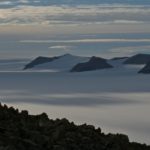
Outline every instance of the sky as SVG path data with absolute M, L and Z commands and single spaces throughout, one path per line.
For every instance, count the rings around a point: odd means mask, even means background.
M 40 55 L 45 56 L 61 55 L 66 53 L 70 53 L 76 55 L 91 56 L 95 55 L 107 58 L 133 55 L 139 53 L 150 53 L 150 0 L 124 0 L 122 3 L 122 0 L 50 0 L 0 0 L 0 59 L 29 58 L 33 58 Z

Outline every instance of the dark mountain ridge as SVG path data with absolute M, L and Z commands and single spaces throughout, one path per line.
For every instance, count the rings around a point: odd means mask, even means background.
M 135 55 L 127 59 L 124 63 L 125 64 L 135 64 L 133 65 L 147 64 L 150 60 L 150 54 L 139 54 Z
M 38 65 L 43 65 L 42 67 L 43 71 L 45 69 L 49 69 L 62 71 L 63 69 L 65 70 L 67 66 L 69 68 L 67 68 L 68 70 L 66 71 L 74 72 L 78 72 L 91 71 L 98 70 L 107 69 L 115 67 L 113 64 L 114 62 L 117 63 L 121 63 L 118 65 L 139 65 L 148 64 L 150 61 L 150 54 L 137 54 L 133 56 L 129 57 L 115 57 L 111 59 L 106 59 L 99 57 L 94 56 L 90 58 L 88 57 L 82 57 L 69 54 L 64 54 L 64 55 L 52 57 L 44 57 L 40 56 L 35 59 L 26 65 L 25 64 L 24 70 L 37 68 L 38 69 L 41 67 Z M 138 72 L 140 73 L 149 73 L 149 69 L 147 65 L 143 68 L 143 69 Z M 111 62 L 112 60 L 113 62 L 113 63 Z M 48 63 L 50 64 L 45 64 Z M 51 65 L 52 63 L 52 67 Z M 123 62 L 120 62 L 121 61 Z
M 88 71 L 97 70 L 104 69 L 113 68 L 113 66 L 107 63 L 107 60 L 103 58 L 93 56 L 89 61 L 84 63 L 80 63 L 74 66 L 71 70 L 71 72 L 81 72 Z
M 24 67 L 24 70 L 33 68 L 34 66 L 46 63 L 51 62 L 59 58 L 60 57 L 46 57 L 40 56 L 38 57 L 29 63 Z
M 34 116 L 28 114 L 28 111 L 22 111 L 20 112 L 12 107 L 8 108 L 5 104 L 4 106 L 0 104 L 0 150 L 150 150 L 150 146 L 144 145 L 146 144 L 131 143 L 126 135 L 118 134 L 107 134 L 102 133 L 100 128 L 97 129 L 93 126 L 84 124 L 78 126 L 71 122 L 66 119 L 60 119 L 52 120 L 48 118 L 47 114 L 44 113 L 39 115 Z
M 128 59 L 130 57 L 115 57 L 109 60 L 115 60 L 113 61 L 117 60 Z

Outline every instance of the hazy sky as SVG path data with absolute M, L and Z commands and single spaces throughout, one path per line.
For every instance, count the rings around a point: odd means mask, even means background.
M 142 53 L 150 53 L 150 0 L 124 0 L 122 3 L 122 0 L 57 0 L 0 0 L 0 58 L 32 58 L 41 55 L 47 56 L 60 55 L 66 53 L 70 53 L 78 55 L 96 55 L 105 57 L 109 57 L 130 55 L 141 52 Z

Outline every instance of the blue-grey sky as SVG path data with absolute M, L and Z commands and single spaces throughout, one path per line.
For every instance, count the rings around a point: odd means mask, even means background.
M 70 53 L 78 55 L 96 55 L 104 57 L 125 56 L 132 55 L 138 53 L 150 53 L 150 1 L 148 0 L 98 0 L 28 0 L 1 0 L 0 3 L 0 59 L 9 58 L 32 58 L 40 55 L 47 56 L 60 55 L 66 53 Z

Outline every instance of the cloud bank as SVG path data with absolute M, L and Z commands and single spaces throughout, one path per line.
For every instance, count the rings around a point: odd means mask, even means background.
M 15 7 L 4 9 L 6 8 L 1 8 L 0 11 L 0 25 L 7 25 L 5 24 L 18 25 L 54 25 L 59 24 L 68 25 L 72 24 L 76 25 L 95 24 L 132 24 L 149 23 L 150 21 L 150 7 L 143 5 L 134 5 L 110 4 L 101 4 L 97 5 L 79 5 L 75 6 L 67 5 L 56 5 L 40 6 L 24 5 L 20 5 Z M 12 5 L 13 3 L 14 2 L 6 1 L 1 1 L 0 5 Z M 28 1 L 24 0 L 23 0 L 19 2 L 25 4 L 29 3 Z
M 68 52 L 78 55 L 98 55 L 102 54 L 106 56 L 119 56 L 131 54 L 138 52 L 143 49 L 145 52 L 149 51 L 150 37 L 146 35 L 150 33 L 150 1 L 148 0 L 99 0 L 50 0 L 0 0 L 0 42 L 1 40 L 0 49 L 0 57 L 4 58 L 13 57 L 35 57 L 38 55 L 59 55 Z M 124 35 L 128 33 L 128 36 Z M 118 34 L 120 35 L 113 35 Z

